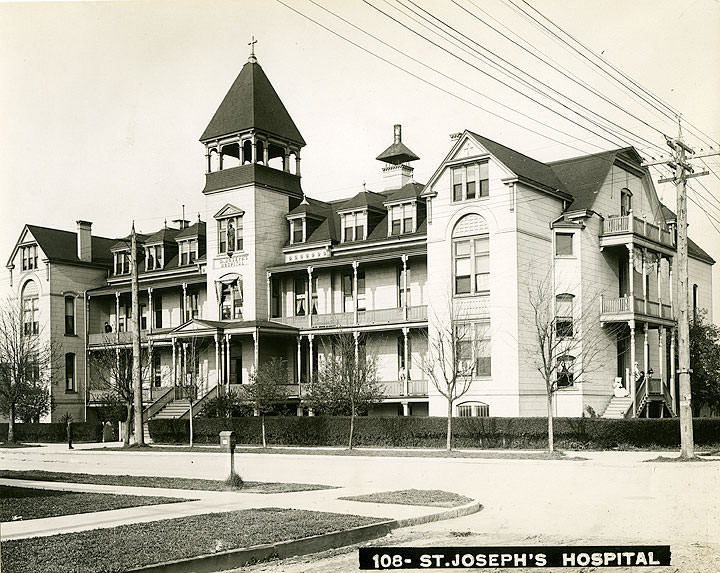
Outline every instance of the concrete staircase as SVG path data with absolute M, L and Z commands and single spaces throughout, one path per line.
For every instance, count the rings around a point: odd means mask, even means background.
M 602 416 L 603 418 L 616 419 L 621 419 L 625 418 L 625 415 L 631 407 L 632 403 L 632 399 L 629 397 L 621 397 L 613 396 L 610 401 L 605 411 Z
M 190 408 L 190 404 L 188 400 L 183 399 L 179 400 L 174 400 L 170 402 L 165 406 L 158 413 L 153 416 L 153 419 L 177 419 L 189 412 Z

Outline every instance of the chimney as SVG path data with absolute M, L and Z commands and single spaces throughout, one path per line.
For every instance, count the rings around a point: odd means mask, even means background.
M 394 127 L 394 144 L 398 144 L 401 143 L 401 125 L 399 124 L 395 124 Z
M 80 220 L 76 221 L 77 227 L 77 256 L 80 261 L 88 262 L 92 262 L 92 244 L 91 229 L 92 223 L 87 221 Z

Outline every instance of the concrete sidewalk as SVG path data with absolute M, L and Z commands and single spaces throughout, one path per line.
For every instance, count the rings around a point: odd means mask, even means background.
M 424 517 L 440 513 L 448 508 L 370 503 L 342 500 L 337 498 L 372 493 L 377 488 L 354 487 L 272 494 L 192 490 L 51 482 L 9 479 L 0 479 L 0 485 L 48 490 L 130 495 L 160 496 L 186 498 L 196 500 L 191 501 L 114 510 L 8 522 L 2 524 L 2 540 L 45 536 L 66 533 L 203 514 L 259 508 L 284 508 L 358 515 L 396 520 Z

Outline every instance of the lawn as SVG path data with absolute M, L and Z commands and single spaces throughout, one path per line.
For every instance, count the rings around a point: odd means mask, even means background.
M 438 490 L 425 490 L 409 489 L 395 491 L 372 493 L 374 494 L 342 497 L 338 499 L 354 501 L 374 503 L 382 503 L 439 507 L 454 507 L 470 503 L 472 499 L 455 493 Z
M 0 522 L 7 522 L 19 519 L 24 520 L 109 510 L 141 506 L 173 503 L 187 501 L 187 499 L 152 496 L 120 495 L 112 494 L 73 492 L 47 490 L 0 485 Z
M 2 550 L 3 566 L 14 573 L 36 573 L 47 571 L 66 573 L 81 571 L 88 573 L 113 573 L 151 564 L 262 544 L 284 541 L 367 525 L 385 519 L 288 509 L 264 508 L 171 519 L 61 535 L 4 541 Z
M 51 472 L 39 470 L 0 470 L 0 478 L 20 479 L 35 481 L 63 482 L 122 486 L 213 491 L 225 491 L 229 489 L 224 481 L 203 479 L 145 476 L 86 474 L 81 473 L 59 472 Z M 325 489 L 332 489 L 332 486 L 313 484 L 258 482 L 246 481 L 243 485 L 241 492 L 270 494 Z

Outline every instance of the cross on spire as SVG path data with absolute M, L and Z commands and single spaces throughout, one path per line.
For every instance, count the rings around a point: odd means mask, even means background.
M 247 44 L 251 46 L 251 56 L 255 56 L 254 50 L 254 46 L 257 42 L 258 41 L 254 38 L 254 34 L 252 37 L 252 41 Z

